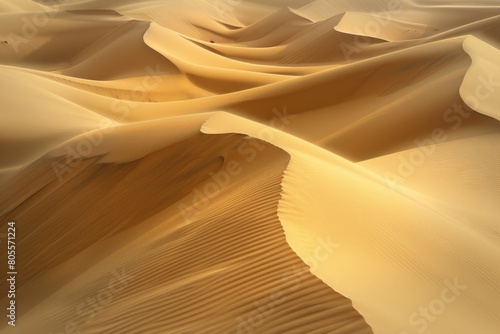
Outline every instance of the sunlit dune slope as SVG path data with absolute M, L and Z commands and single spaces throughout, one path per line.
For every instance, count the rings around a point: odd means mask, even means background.
M 320 0 L 206 0 L 16 1 L 0 0 L 0 196 L 1 238 L 7 237 L 6 222 L 16 221 L 16 326 L 1 321 L 0 333 L 155 333 L 186 334 L 259 333 L 496 334 L 500 332 L 500 65 L 500 7 L 497 1 L 378 0 L 374 1 Z M 4 310 L 13 298 L 4 293 L 0 297 Z M 12 286 L 4 278 L 0 290 L 6 292 Z M 0 251 L 0 263 L 7 263 L 7 251 Z

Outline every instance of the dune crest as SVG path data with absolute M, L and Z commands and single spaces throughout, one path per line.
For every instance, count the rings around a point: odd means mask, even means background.
M 500 121 L 500 112 L 497 107 L 500 103 L 500 94 L 495 93 L 500 85 L 500 68 L 496 60 L 500 57 L 500 51 L 492 46 L 474 37 L 468 37 L 464 42 L 464 50 L 472 57 L 472 64 L 468 71 L 460 88 L 460 94 L 466 104 L 471 108 L 476 111 Z
M 12 277 L 0 283 L 1 292 L 16 288 L 15 306 L 0 324 L 0 333 L 97 333 L 242 334 L 261 333 L 414 334 L 419 333 L 496 334 L 500 333 L 500 131 L 499 6 L 496 0 L 467 1 L 397 0 L 207 0 L 13 1 L 0 0 L 0 101 L 0 214 L 5 240 L 8 226 L 16 225 L 15 285 Z M 14 301 L 12 293 L 0 295 L 4 311 Z M 0 262 L 6 264 L 13 257 L 0 250 Z

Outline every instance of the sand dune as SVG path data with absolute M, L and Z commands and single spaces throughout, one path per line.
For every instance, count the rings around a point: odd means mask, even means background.
M 442 289 L 446 287 L 447 282 L 459 277 L 467 288 L 466 297 L 453 305 L 458 313 L 467 318 L 468 328 L 454 317 L 443 318 L 433 323 L 436 332 L 455 331 L 470 332 L 479 328 L 481 332 L 493 333 L 500 323 L 496 311 L 498 305 L 496 299 L 490 299 L 491 294 L 497 294 L 500 272 L 495 259 L 499 257 L 498 243 L 477 232 L 489 228 L 498 233 L 498 224 L 491 224 L 490 217 L 475 216 L 474 224 L 444 216 L 439 205 L 421 202 L 421 195 L 403 190 L 399 193 L 388 188 L 384 179 L 369 175 L 337 157 L 313 147 L 307 149 L 310 144 L 298 142 L 281 134 L 273 134 L 271 142 L 287 150 L 292 156 L 282 183 L 283 191 L 278 212 L 290 245 L 306 263 L 314 256 L 317 238 L 327 235 L 332 236 L 332 242 L 339 245 L 338 252 L 311 271 L 342 294 L 352 296 L 353 304 L 365 317 L 376 332 L 393 332 L 410 329 L 405 315 L 411 314 L 415 305 L 423 305 Z M 238 123 L 222 118 L 208 120 L 203 129 L 207 133 L 219 133 L 218 126 Z M 500 183 L 488 184 L 490 198 L 498 198 Z M 473 290 L 464 282 L 479 280 L 483 283 Z M 389 211 L 383 206 L 385 201 L 391 202 L 399 210 Z M 454 198 L 456 205 L 468 205 L 467 198 Z M 258 133 L 251 130 L 252 126 L 242 124 L 248 134 L 257 137 Z M 466 274 L 471 265 L 483 269 Z M 362 206 L 367 210 L 354 212 L 352 208 Z M 461 249 L 466 244 L 468 249 L 467 254 L 462 254 Z M 352 282 L 352 273 L 361 279 Z M 495 166 L 499 166 L 500 160 L 490 162 Z M 369 279 L 378 276 L 382 281 Z M 416 292 L 410 298 L 408 291 Z
M 497 334 L 500 330 L 500 111 L 500 41 L 499 37 L 500 7 L 496 1 L 379 0 L 375 1 L 313 0 L 209 0 L 21 1 L 0 1 L 0 96 L 2 103 L 0 130 L 0 213 L 4 248 L 0 260 L 8 269 L 8 221 L 16 224 L 15 263 L 0 286 L 5 314 L 0 333 L 176 333 L 264 333 Z

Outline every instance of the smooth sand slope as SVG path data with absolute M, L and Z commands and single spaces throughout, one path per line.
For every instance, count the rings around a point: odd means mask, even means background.
M 260 333 L 495 334 L 500 332 L 500 208 L 500 7 L 496 1 L 346 1 L 342 0 L 282 1 L 149 1 L 145 0 L 12 2 L 0 0 L 0 212 L 5 240 L 8 221 L 17 221 L 16 327 L 0 322 L 0 333 L 172 333 Z M 10 301 L 4 292 L 0 297 L 4 310 Z M 7 263 L 7 252 L 1 251 L 0 262 Z M 8 291 L 7 281 L 2 279 L 0 291 Z

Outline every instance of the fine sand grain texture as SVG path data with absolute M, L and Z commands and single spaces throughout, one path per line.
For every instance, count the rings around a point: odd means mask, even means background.
M 0 0 L 0 298 L 1 310 L 0 334 L 147 334 L 356 333 L 397 334 L 500 334 L 500 5 L 499 1 L 362 0 L 70 0 Z

